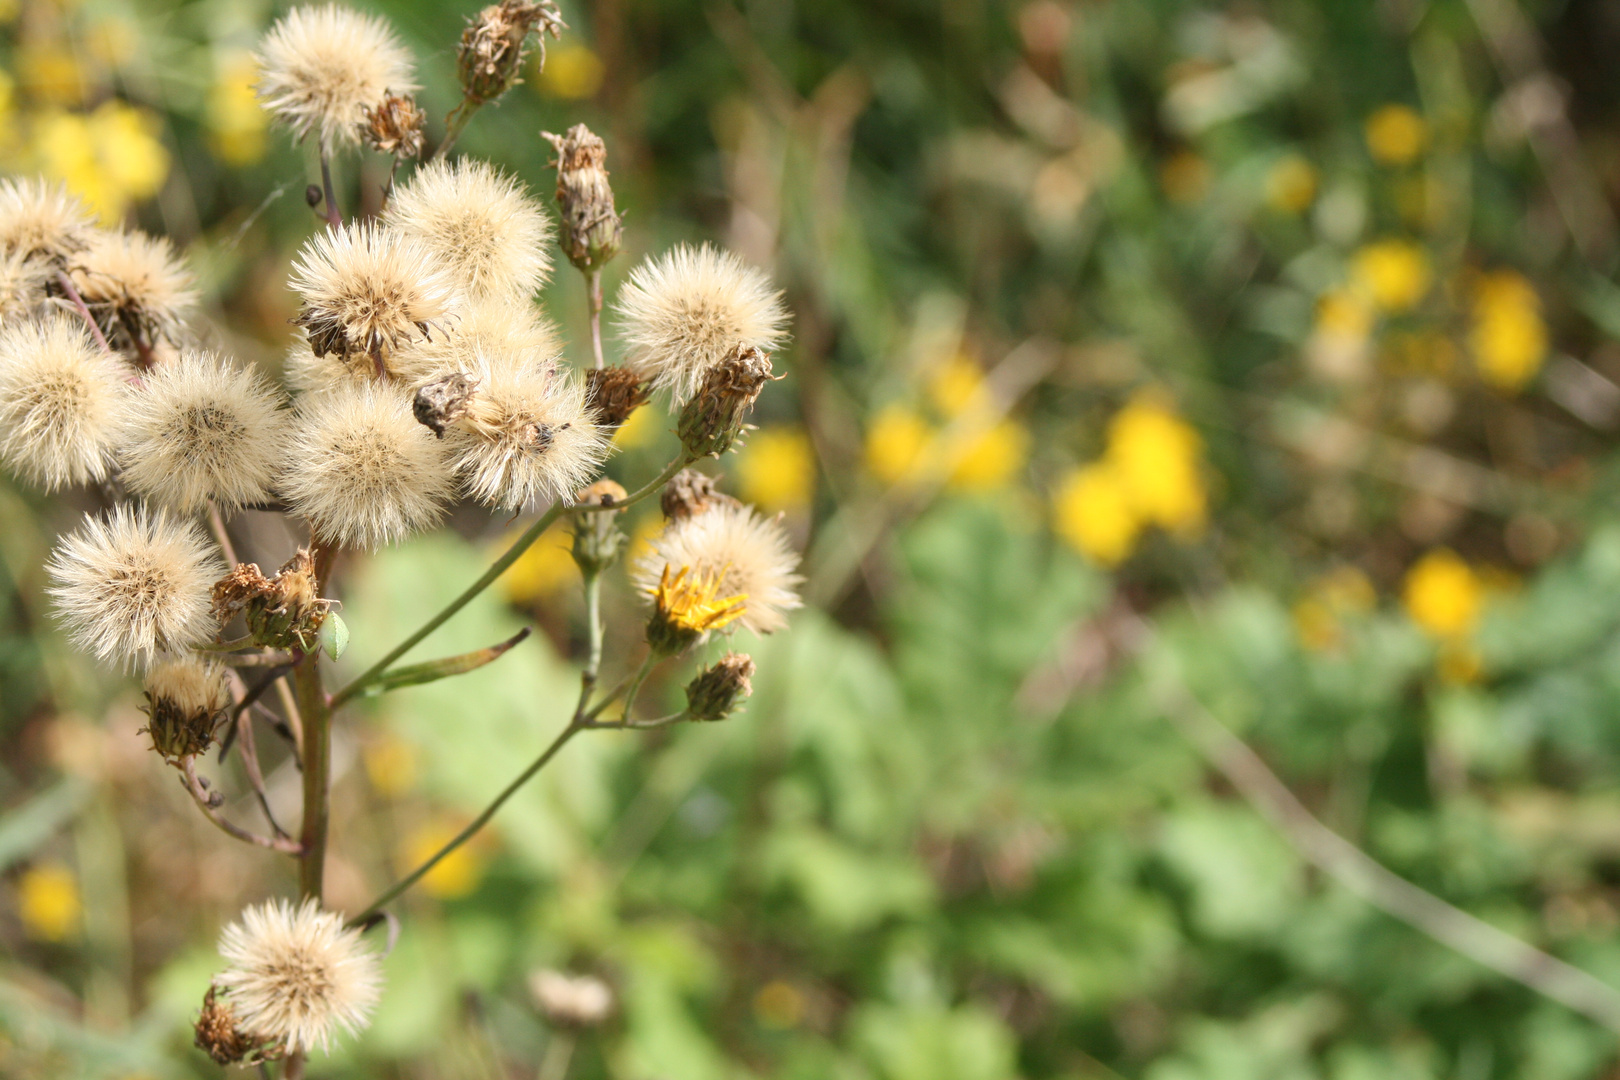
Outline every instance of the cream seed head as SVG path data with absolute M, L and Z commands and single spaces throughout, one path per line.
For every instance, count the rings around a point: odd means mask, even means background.
M 0 255 L 20 255 L 26 259 L 40 259 L 59 266 L 66 258 L 86 247 L 94 230 L 94 216 L 61 184 L 36 177 L 0 180 Z
M 28 317 L 45 299 L 45 285 L 53 273 L 50 262 L 28 257 L 25 253 L 16 252 L 11 254 L 0 254 L 0 326 L 18 319 Z
M 595 477 L 609 450 L 609 439 L 585 408 L 584 386 L 578 379 L 560 374 L 540 379 L 499 366 L 484 366 L 476 370 L 477 386 L 463 414 L 452 425 L 453 435 L 446 440 L 452 448 L 456 469 L 469 496 L 486 505 L 514 511 L 539 503 L 568 498 Z
M 422 167 L 405 186 L 393 194 L 383 219 L 402 233 L 421 241 L 472 297 L 493 297 L 523 302 L 543 285 L 550 270 L 551 223 L 520 182 L 482 161 L 465 158 L 452 162 L 441 159 Z
M 192 653 L 159 660 L 146 674 L 144 684 L 148 722 L 145 732 L 151 738 L 153 749 L 168 761 L 177 763 L 205 752 L 232 701 L 227 667 Z
M 127 390 L 127 371 L 119 358 L 94 344 L 80 320 L 64 314 L 53 314 L 39 320 L 18 322 L 0 329 L 0 462 L 16 475 L 49 491 L 69 484 L 103 480 L 109 473 L 118 418 Z
M 237 921 L 223 930 L 218 950 L 229 966 L 214 978 L 213 985 L 226 993 L 237 1025 L 252 1036 L 282 1044 L 288 1053 L 327 1049 L 339 1030 L 354 1034 L 364 1029 L 379 998 L 383 979 L 379 957 L 364 946 L 358 929 L 346 929 L 341 915 L 321 909 L 312 898 L 295 907 L 283 899 L 247 907 Z
M 286 420 L 278 395 L 256 370 L 236 366 L 213 354 L 185 351 L 175 363 L 158 367 L 127 395 L 118 442 L 124 482 L 130 490 L 152 502 L 185 514 L 203 510 L 210 500 L 229 509 L 267 500 L 276 474 Z
M 772 632 L 786 627 L 786 612 L 802 606 L 795 587 L 803 580 L 796 572 L 799 561 L 778 518 L 764 519 L 746 504 L 716 499 L 700 512 L 671 522 L 634 569 L 636 587 L 649 595 L 655 595 L 667 568 L 671 575 L 685 569 L 692 580 L 714 579 L 717 597 L 743 597 L 744 608 L 736 623 L 758 633 Z
M 301 141 L 313 130 L 327 147 L 358 143 L 368 109 L 379 105 L 387 93 L 404 94 L 415 90 L 412 58 L 383 19 L 331 4 L 296 8 L 279 20 L 264 37 L 255 57 L 262 75 L 255 89 L 262 105 Z
M 466 301 L 448 325 L 448 332 L 410 343 L 391 358 L 403 381 L 418 383 L 452 371 L 472 373 L 484 367 L 501 367 L 542 379 L 553 371 L 563 348 L 556 330 L 531 303 L 491 297 Z
M 615 304 L 621 335 L 629 347 L 627 364 L 658 390 L 668 392 L 677 404 L 694 395 L 709 370 L 745 347 L 771 353 L 784 335 L 787 316 L 781 297 L 764 274 L 734 255 L 706 245 L 696 248 L 682 245 L 635 268 L 620 291 Z
M 426 246 L 391 229 L 364 222 L 324 230 L 308 240 L 292 269 L 291 285 L 302 297 L 303 308 L 297 322 L 304 327 L 316 358 L 334 354 L 349 362 L 369 362 L 378 375 L 395 373 L 389 359 L 406 343 L 446 331 L 446 321 L 459 299 L 453 281 Z
M 405 392 L 390 385 L 373 383 L 304 396 L 299 403 L 280 487 L 290 506 L 309 521 L 321 539 L 350 547 L 370 549 L 393 543 L 437 523 L 455 490 L 454 475 L 442 443 L 415 420 Z
M 148 349 L 161 338 L 175 344 L 184 322 L 197 300 L 192 273 L 181 262 L 168 239 L 139 232 L 96 231 L 86 248 L 69 261 L 73 283 L 108 339 L 116 347 Z
M 46 566 L 52 583 L 48 589 L 74 642 L 102 660 L 127 664 L 136 660 L 150 663 L 159 650 L 178 652 L 211 638 L 218 625 L 210 612 L 210 589 L 226 568 L 197 526 L 169 516 L 166 511 L 152 512 L 123 505 L 104 517 L 88 518 L 79 531 L 61 539 Z

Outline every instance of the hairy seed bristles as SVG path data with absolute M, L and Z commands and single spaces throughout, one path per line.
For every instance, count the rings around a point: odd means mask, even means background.
M 227 997 L 240 1027 L 251 1035 L 281 1043 L 289 1053 L 328 1048 L 339 1028 L 352 1034 L 364 1029 L 381 993 L 382 973 L 377 955 L 365 948 L 358 930 L 346 929 L 341 915 L 321 910 L 313 898 L 296 907 L 284 899 L 248 907 L 222 934 L 218 950 L 229 966 L 212 981 Z
M 377 106 L 364 109 L 365 124 L 362 130 L 362 140 L 368 147 L 401 160 L 418 157 L 423 150 L 426 114 L 418 107 L 412 95 L 389 93 Z
M 693 395 L 711 368 L 748 347 L 770 353 L 784 336 L 787 315 L 780 296 L 763 273 L 743 263 L 736 255 L 706 245 L 697 248 L 681 245 L 660 258 L 644 262 L 630 274 L 615 303 L 621 334 L 629 346 L 628 365 L 661 391 L 667 391 L 678 405 Z
M 638 588 L 654 596 L 666 570 L 688 568 L 694 576 L 715 578 L 719 596 L 746 595 L 745 608 L 737 623 L 758 633 L 769 633 L 786 627 L 786 612 L 802 606 L 795 587 L 803 580 L 796 572 L 799 561 L 778 519 L 761 518 L 751 507 L 729 500 L 716 501 L 700 512 L 672 522 L 652 542 L 652 550 L 639 561 L 634 576 Z
M 70 256 L 86 248 L 94 229 L 94 217 L 62 184 L 37 178 L 0 179 L 0 255 L 42 260 L 58 269 Z
M 622 236 L 622 226 L 605 166 L 606 150 L 604 141 L 582 124 L 576 124 L 562 137 L 546 131 L 541 133 L 555 147 L 558 178 L 555 196 L 560 210 L 560 245 L 572 264 L 583 273 L 599 268 L 619 252 Z
M 291 285 L 302 297 L 303 307 L 297 322 L 306 329 L 310 346 L 317 358 L 333 353 L 347 361 L 367 357 L 378 376 L 395 373 L 388 360 L 406 343 L 431 336 L 434 326 L 445 320 L 458 300 L 453 280 L 424 245 L 389 228 L 362 222 L 320 232 L 307 241 L 292 269 Z
M 536 31 L 541 47 L 541 67 L 544 63 L 544 37 L 548 32 L 555 40 L 564 26 L 557 5 L 551 0 L 502 0 L 497 4 L 485 7 L 463 32 L 458 49 L 458 74 L 466 100 L 479 105 L 493 100 L 521 81 L 518 76 L 526 51 L 528 36 Z
M 128 370 L 117 356 L 98 347 L 78 317 L 56 312 L 41 319 L 15 323 L 0 329 L 0 463 L 24 480 L 51 491 L 67 484 L 104 480 L 109 473 L 120 410 L 127 391 Z
M 160 660 L 147 673 L 144 682 L 145 709 L 150 721 L 143 732 L 149 734 L 155 751 L 172 765 L 206 752 L 232 701 L 227 670 L 223 665 L 189 654 Z
M 31 316 L 47 296 L 46 283 L 55 275 L 51 264 L 44 259 L 32 258 L 22 251 L 9 254 L 0 254 L 0 325 Z
M 569 498 L 596 475 L 609 450 L 608 439 L 584 407 L 584 388 L 579 380 L 560 374 L 540 380 L 504 367 L 485 365 L 477 370 L 478 388 L 463 415 L 454 422 L 451 441 L 456 467 L 467 494 L 481 503 L 514 511 L 540 503 Z
M 395 192 L 384 214 L 385 223 L 422 242 L 463 287 L 470 298 L 493 297 L 522 302 L 543 286 L 550 269 L 549 246 L 553 237 L 549 220 L 519 182 L 484 162 L 463 158 L 453 162 L 440 159 L 420 168 L 410 182 Z
M 379 104 L 388 93 L 403 94 L 415 91 L 412 58 L 383 19 L 335 5 L 296 7 L 270 28 L 255 55 L 261 74 L 255 89 L 261 103 L 300 140 L 315 130 L 326 147 L 357 143 L 366 120 L 365 108 Z
M 175 363 L 155 368 L 128 397 L 120 422 L 119 453 L 126 487 L 150 501 L 186 514 L 203 510 L 210 500 L 229 509 L 268 500 L 283 445 L 286 414 L 280 408 L 279 396 L 255 369 L 236 367 L 216 355 L 185 351 Z
M 555 329 L 530 303 L 488 297 L 469 301 L 459 307 L 450 333 L 415 342 L 401 349 L 391 360 L 401 380 L 418 385 L 428 378 L 451 372 L 473 373 L 481 367 L 505 368 L 542 381 L 554 371 L 563 347 Z
M 151 512 L 122 505 L 103 518 L 87 518 L 80 530 L 60 540 L 46 567 L 53 583 L 48 589 L 74 642 L 104 661 L 150 663 L 159 650 L 179 653 L 210 638 L 217 627 L 210 611 L 210 587 L 225 569 L 209 541 L 195 525 L 169 516 L 166 511 Z
M 152 347 L 161 339 L 177 345 L 184 320 L 197 300 L 193 275 L 178 258 L 169 239 L 138 232 L 97 231 L 85 249 L 70 260 L 70 273 L 75 287 L 113 347 L 134 352 L 149 367 Z
M 453 470 L 440 442 L 413 418 L 410 400 L 402 390 L 381 383 L 304 396 L 299 404 L 280 488 L 289 504 L 310 522 L 319 538 L 349 547 L 369 549 L 396 542 L 438 522 L 455 490 Z

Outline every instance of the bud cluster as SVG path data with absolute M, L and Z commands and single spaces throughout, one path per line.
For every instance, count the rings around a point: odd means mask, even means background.
M 300 548 L 273 579 L 266 579 L 256 563 L 240 564 L 213 586 L 212 600 L 214 613 L 222 624 L 238 612 L 242 612 L 255 643 L 263 646 L 312 652 L 316 648 L 320 629 L 332 602 L 319 597 L 313 558 L 308 548 Z

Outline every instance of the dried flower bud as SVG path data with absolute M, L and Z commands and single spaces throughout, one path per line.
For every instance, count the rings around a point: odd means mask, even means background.
M 557 38 L 564 25 L 556 4 L 549 0 L 503 0 L 482 10 L 463 32 L 458 53 L 458 75 L 466 100 L 481 105 L 497 98 L 518 81 L 528 36 L 537 30 L 541 38 L 543 67 L 545 33 Z
M 614 1003 L 613 991 L 603 980 L 590 975 L 572 976 L 552 970 L 541 970 L 530 975 L 529 985 L 534 1001 L 553 1024 L 575 1027 L 595 1026 L 603 1022 L 611 1013 Z
M 586 372 L 586 408 L 595 412 L 599 426 L 609 431 L 616 431 L 635 410 L 647 401 L 650 395 L 650 387 L 639 375 L 625 367 L 611 366 Z
M 208 1054 L 213 1061 L 220 1065 L 247 1064 L 276 1060 L 283 1056 L 285 1050 L 280 1044 L 257 1037 L 242 1029 L 229 1002 L 222 999 L 217 987 L 211 985 L 205 995 L 200 1015 L 195 1024 L 194 1045 Z
M 672 478 L 664 489 L 660 501 L 660 508 L 665 518 L 672 524 L 701 513 L 717 502 L 736 503 L 735 499 L 718 492 L 715 478 L 693 469 L 683 469 Z
M 622 510 L 578 513 L 574 517 L 574 537 L 572 555 L 584 576 L 598 575 L 616 561 L 627 538 L 617 523 Z M 578 492 L 577 502 L 583 506 L 612 504 L 628 497 L 625 489 L 614 481 L 603 479 Z
M 150 722 L 142 731 L 150 735 L 154 750 L 170 763 L 175 764 L 205 752 L 212 743 L 213 736 L 231 703 L 226 671 L 222 666 L 190 656 L 157 663 L 145 678 L 146 711 Z
M 412 95 L 387 93 L 378 105 L 365 107 L 363 111 L 365 124 L 361 131 L 362 140 L 367 146 L 400 159 L 419 157 L 424 145 L 425 112 L 419 108 Z
M 744 422 L 766 383 L 773 378 L 769 355 L 751 346 L 744 345 L 733 356 L 718 363 L 705 374 L 697 394 L 683 407 L 679 420 L 678 433 L 684 447 L 693 457 L 719 456 L 731 448 L 743 430 Z
M 461 372 L 452 372 L 429 381 L 417 389 L 413 403 L 413 412 L 417 421 L 432 430 L 437 437 L 442 439 L 448 426 L 465 415 L 472 403 L 480 381 L 477 376 Z
M 701 671 L 686 687 L 689 714 L 694 721 L 719 721 L 728 718 L 752 694 L 751 679 L 756 670 L 753 660 L 746 654 L 729 652 L 712 666 Z
M 556 199 L 560 209 L 560 246 L 573 265 L 582 272 L 598 269 L 619 252 L 622 236 L 622 223 L 617 213 L 605 163 L 606 150 L 603 140 L 582 124 L 577 124 L 562 136 L 547 132 L 540 133 L 556 148 L 558 177 Z
M 300 548 L 273 579 L 266 579 L 256 564 L 239 564 L 213 586 L 213 612 L 222 623 L 241 610 L 256 643 L 268 647 L 313 651 L 318 641 L 318 632 L 332 601 L 318 597 L 313 557 L 308 549 Z

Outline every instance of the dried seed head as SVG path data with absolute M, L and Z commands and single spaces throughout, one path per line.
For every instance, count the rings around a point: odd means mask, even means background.
M 744 422 L 766 383 L 773 378 L 769 355 L 744 345 L 733 356 L 723 360 L 708 370 L 697 393 L 683 408 L 679 418 L 678 433 L 684 447 L 694 457 L 719 456 L 731 448 L 744 430 Z
M 286 415 L 280 408 L 279 396 L 255 369 L 236 367 L 219 357 L 199 352 L 184 352 L 176 363 L 160 366 L 146 376 L 141 386 L 128 393 L 120 424 L 119 452 L 128 489 L 158 504 L 183 513 L 200 512 L 210 500 L 229 509 L 268 499 L 284 440 Z
M 614 1004 L 613 991 L 603 980 L 590 975 L 572 976 L 553 970 L 540 970 L 530 976 L 529 985 L 534 1001 L 552 1024 L 574 1027 L 588 1027 L 601 1024 L 611 1014 Z
M 144 688 L 149 725 L 143 730 L 151 736 L 154 750 L 172 765 L 205 752 L 211 745 L 214 733 L 232 702 L 226 668 L 193 655 L 186 655 L 160 661 L 146 674 Z
M 399 351 L 391 362 L 399 368 L 401 379 L 418 383 L 428 378 L 454 371 L 472 374 L 482 367 L 497 367 L 521 373 L 527 378 L 544 380 L 555 368 L 563 347 L 553 326 L 531 304 L 493 297 L 469 300 L 460 308 L 448 334 L 436 334 L 430 339 L 414 342 Z
M 783 337 L 787 318 L 780 296 L 763 273 L 744 264 L 736 255 L 706 246 L 695 248 L 683 245 L 634 269 L 614 303 L 622 335 L 629 346 L 629 366 L 660 391 L 667 391 L 678 405 L 694 395 L 711 369 L 736 355 L 746 346 L 769 353 Z
M 302 398 L 293 426 L 294 432 L 280 487 L 289 504 L 309 521 L 321 539 L 351 547 L 371 549 L 398 541 L 437 522 L 454 491 L 453 471 L 438 441 L 412 415 L 410 398 L 389 385 L 338 388 Z
M 246 1064 L 277 1060 L 286 1054 L 284 1046 L 267 1042 L 241 1029 L 229 1001 L 221 998 L 219 988 L 211 985 L 205 995 L 200 1014 L 194 1026 L 194 1045 L 207 1053 L 214 1062 L 221 1065 Z
M 572 554 L 574 560 L 584 575 L 597 575 L 616 562 L 627 538 L 617 523 L 622 510 L 613 510 L 575 514 Z M 606 506 L 626 498 L 627 494 L 622 486 L 612 480 L 603 479 L 580 491 L 576 500 L 579 504 Z
M 382 975 L 378 957 L 364 947 L 358 930 L 346 929 L 341 915 L 321 910 L 313 898 L 295 908 L 284 899 L 250 907 L 220 935 L 219 951 L 229 965 L 213 982 L 227 996 L 240 1028 L 251 1037 L 278 1043 L 288 1052 L 305 1052 L 318 1048 L 325 1050 L 339 1029 L 354 1033 L 364 1029 L 380 995 Z
M 78 317 L 54 313 L 36 321 L 20 322 L 0 329 L 0 462 L 20 478 L 51 491 L 68 484 L 103 480 L 109 473 L 120 411 L 127 391 L 127 370 L 119 358 L 94 344 Z
M 703 670 L 689 682 L 685 691 L 688 703 L 687 710 L 692 719 L 699 721 L 720 721 L 728 718 L 752 694 L 751 679 L 755 672 L 755 664 L 747 654 L 729 652 L 712 666 Z
M 358 143 L 366 120 L 366 108 L 378 105 L 388 93 L 405 94 L 415 90 L 412 60 L 383 19 L 335 5 L 297 7 L 271 27 L 255 55 L 262 75 L 255 89 L 261 103 L 300 140 L 314 130 L 326 147 Z
M 558 177 L 556 199 L 560 209 L 560 245 L 572 264 L 582 272 L 598 269 L 618 253 L 622 238 L 622 224 L 614 204 L 614 198 L 605 164 L 605 143 L 583 124 L 577 124 L 562 137 L 546 131 L 541 133 L 556 148 Z
M 222 626 L 240 610 L 256 644 L 270 648 L 299 649 L 307 653 L 315 650 L 319 630 L 333 601 L 319 597 L 313 556 L 308 548 L 301 548 L 281 568 L 274 579 L 266 579 L 256 564 L 239 564 L 213 585 L 212 610 Z
M 184 322 L 197 301 L 193 275 L 178 258 L 169 239 L 138 232 L 97 231 L 85 249 L 70 259 L 69 271 L 74 284 L 112 347 L 134 352 L 145 363 L 154 345 L 161 340 L 177 345 Z
M 437 438 L 443 438 L 448 425 L 465 416 L 476 393 L 479 382 L 479 377 L 457 371 L 433 378 L 416 389 L 413 402 L 413 413 L 418 422 L 432 430 Z
M 702 511 L 671 522 L 651 544 L 653 550 L 639 561 L 632 576 L 638 589 L 655 596 L 666 572 L 686 567 L 696 577 L 715 580 L 718 596 L 747 596 L 738 624 L 757 633 L 769 633 L 786 627 L 786 612 L 802 605 L 795 588 L 802 579 L 796 572 L 800 558 L 791 546 L 779 518 L 762 518 L 750 507 L 731 500 L 715 501 Z
M 31 316 L 45 299 L 47 293 L 46 284 L 54 275 L 54 269 L 47 260 L 31 257 L 21 251 L 8 254 L 0 253 L 0 325 Z
M 739 505 L 736 500 L 718 492 L 716 479 L 694 469 L 683 469 L 674 476 L 665 487 L 660 500 L 660 508 L 665 518 L 672 524 L 705 511 L 712 505 L 722 502 L 731 505 Z
M 61 184 L 36 177 L 0 179 L 0 255 L 42 260 L 55 269 L 63 265 L 66 259 L 86 247 L 94 230 L 94 216 Z
M 564 26 L 557 5 L 550 0 L 504 0 L 497 4 L 486 7 L 468 24 L 461 37 L 458 54 L 458 74 L 466 100 L 480 105 L 493 100 L 521 81 L 518 76 L 526 50 L 528 36 L 538 30 L 544 64 L 544 35 L 558 36 Z
M 225 569 L 212 547 L 195 524 L 172 518 L 164 511 L 134 510 L 123 504 L 103 518 L 87 518 L 81 530 L 60 540 L 46 567 L 53 583 L 48 589 L 74 642 L 104 661 L 152 661 L 159 650 L 179 652 L 206 641 L 216 631 L 209 604 L 210 586 Z
M 501 366 L 483 365 L 477 371 L 479 387 L 464 415 L 454 422 L 455 435 L 449 440 L 466 493 L 483 504 L 512 510 L 569 497 L 597 473 L 610 448 L 607 437 L 584 408 L 584 388 L 579 380 L 559 374 L 542 380 Z
M 539 289 L 550 270 L 549 246 L 552 238 L 550 223 L 520 182 L 482 161 L 464 158 L 453 162 L 440 159 L 421 167 L 408 184 L 395 192 L 384 215 L 385 223 L 422 243 L 472 298 L 493 297 L 522 302 Z
M 586 407 L 593 412 L 599 424 L 610 433 L 616 431 L 634 411 L 649 399 L 651 391 L 647 383 L 635 372 L 626 367 L 611 366 L 586 371 Z
M 297 322 L 306 329 L 309 344 L 316 358 L 332 353 L 345 360 L 367 356 L 378 376 L 395 374 L 389 358 L 404 344 L 429 335 L 434 325 L 451 313 L 457 298 L 453 280 L 424 245 L 389 228 L 362 222 L 320 232 L 307 242 L 293 268 L 291 285 L 302 297 L 303 307 Z
M 401 159 L 419 157 L 423 148 L 426 116 L 410 94 L 388 93 L 376 107 L 368 106 L 363 109 L 365 124 L 360 135 L 364 144 L 377 151 Z

